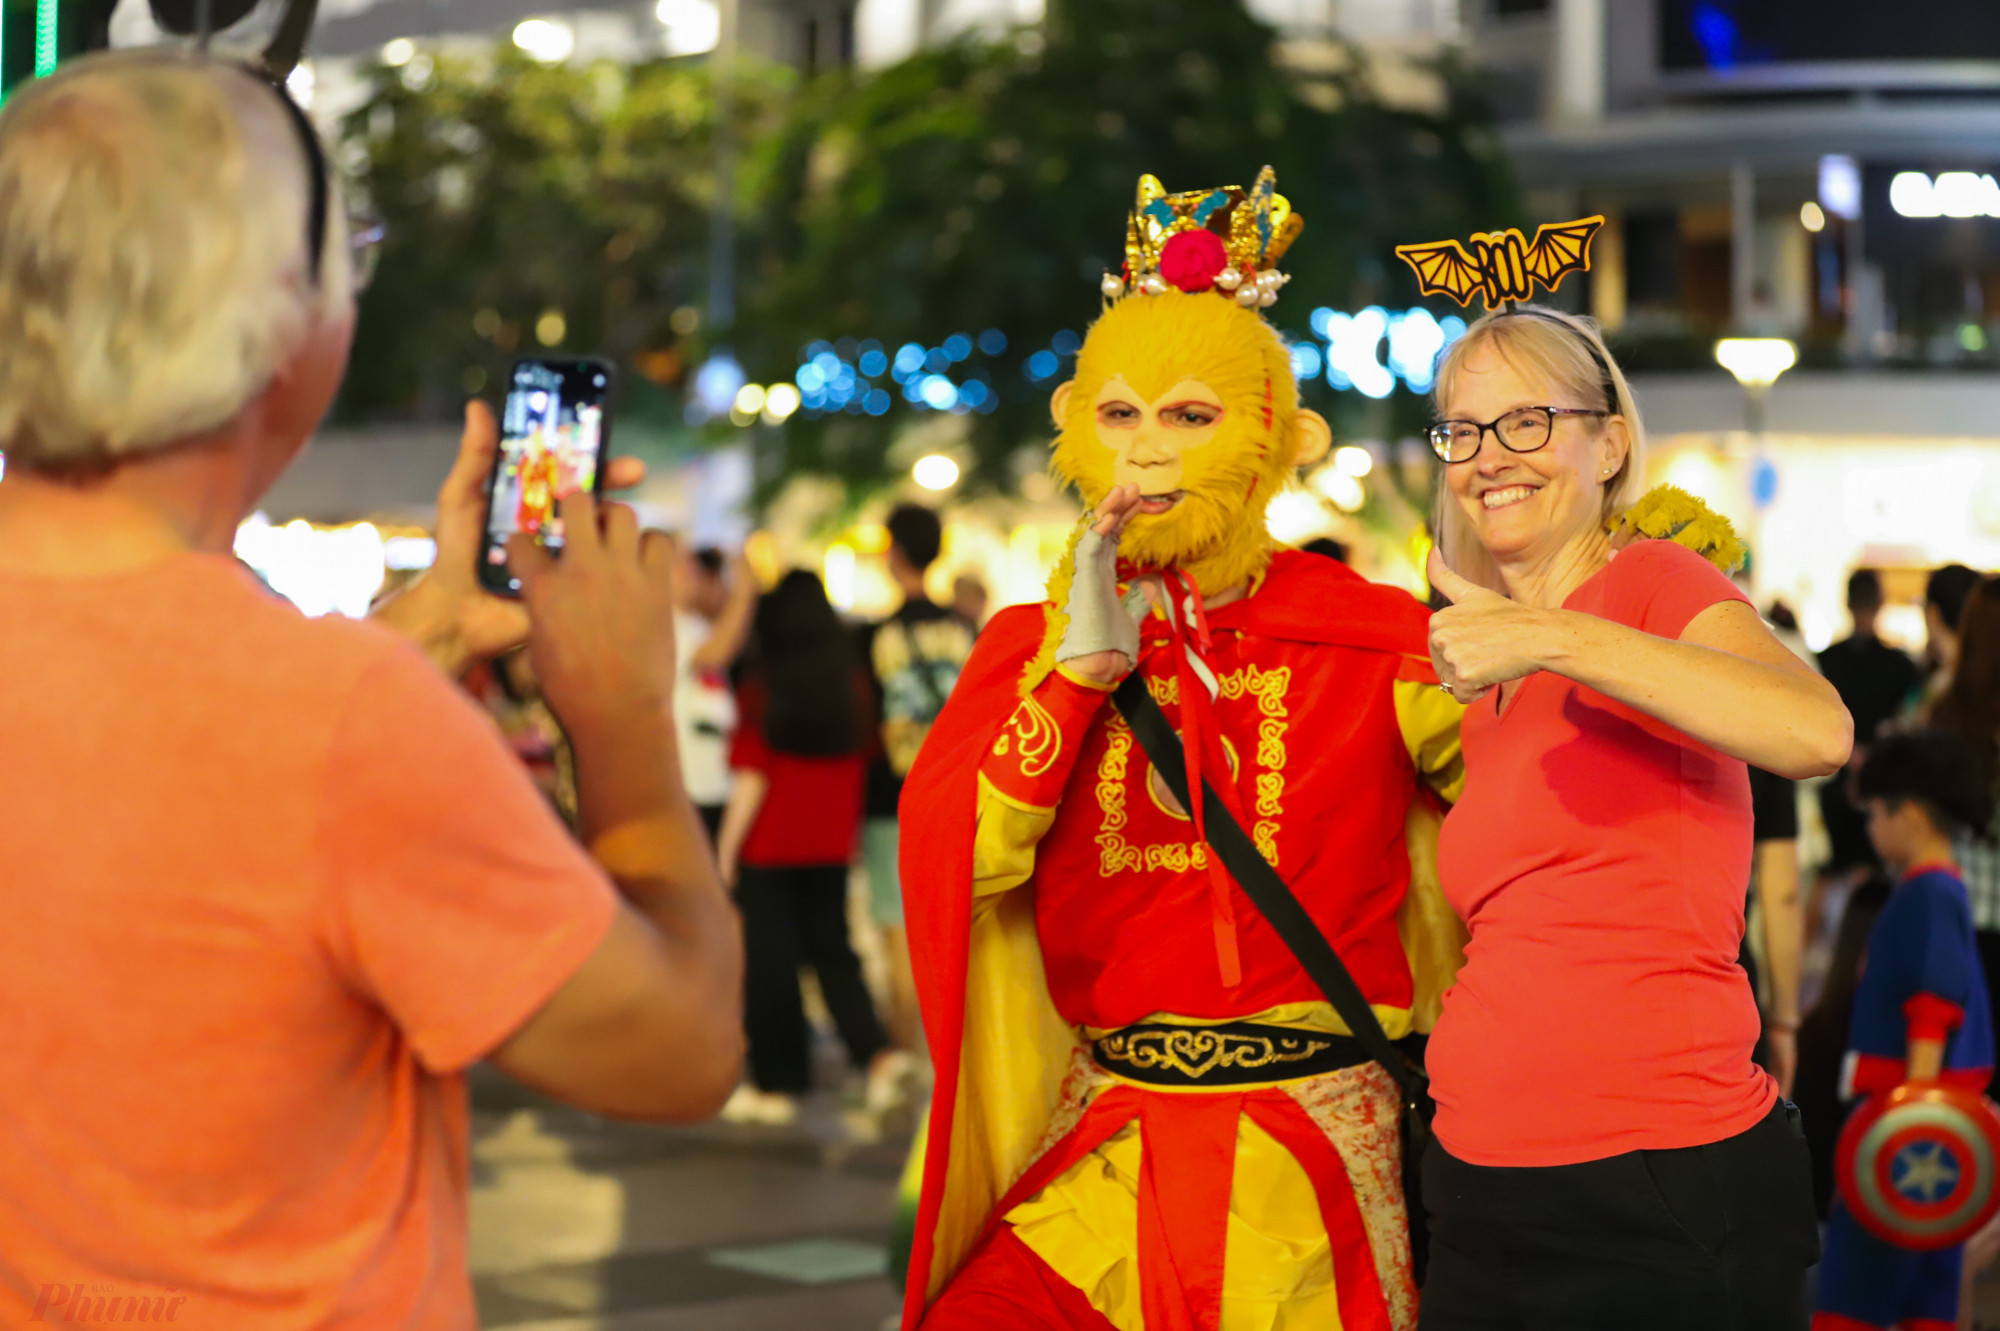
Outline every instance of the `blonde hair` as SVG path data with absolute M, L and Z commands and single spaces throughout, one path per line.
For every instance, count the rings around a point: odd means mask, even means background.
M 227 423 L 256 397 L 319 321 L 349 300 L 346 242 L 336 191 L 329 180 L 326 243 L 319 275 L 307 273 L 306 220 L 312 188 L 302 143 L 277 93 L 244 70 L 190 54 L 153 49 L 92 54 L 16 91 L 0 115 L 0 370 L 0 452 L 29 467 L 91 467 L 161 448 Z
M 1603 483 L 1602 519 L 1608 521 L 1635 503 L 1642 493 L 1645 445 L 1644 427 L 1628 381 L 1604 342 L 1594 320 L 1536 305 L 1491 312 L 1473 324 L 1439 361 L 1433 400 L 1440 410 L 1470 354 L 1489 345 L 1516 371 L 1547 384 L 1555 405 L 1602 408 L 1625 420 L 1631 443 L 1619 470 Z M 1440 466 L 1433 506 L 1435 538 L 1447 565 L 1469 581 L 1504 591 L 1499 569 L 1448 489 L 1445 468 Z

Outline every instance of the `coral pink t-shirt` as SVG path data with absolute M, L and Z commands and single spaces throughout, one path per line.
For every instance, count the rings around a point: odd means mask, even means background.
M 477 1325 L 467 1264 L 468 1122 L 462 1071 L 518 1029 L 597 946 L 618 907 L 612 886 L 556 820 L 490 720 L 407 644 L 371 624 L 304 618 L 229 558 L 186 554 L 129 574 L 71 579 L 0 573 L 0 1206 L 0 1327 L 163 1321 L 207 1331 L 471 1331 Z
M 1771 1109 L 1776 1084 L 1750 1061 L 1760 1019 L 1739 955 L 1752 848 L 1751 810 L 1746 765 L 1585 686 L 1544 671 L 1517 685 L 1502 716 L 1495 691 L 1467 710 L 1462 729 L 1468 784 L 1442 827 L 1441 887 L 1471 929 L 1466 963 L 1449 992 L 1428 1050 L 1440 1144 L 1458 1159 L 1484 1166 L 1548 1166 L 1717 1141 L 1748 1129 Z M 1665 540 L 1631 545 L 1569 597 L 1564 606 L 1674 640 L 1703 609 L 1743 596 L 1701 556 Z

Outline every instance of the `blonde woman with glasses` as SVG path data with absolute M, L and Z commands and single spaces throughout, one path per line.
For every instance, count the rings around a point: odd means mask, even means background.
M 1818 1253 L 1806 1146 L 1772 1079 L 1751 1062 L 1760 1017 L 1738 956 L 1752 842 L 1747 763 L 1795 778 L 1836 771 L 1849 753 L 1851 724 L 1834 691 L 1771 635 L 1727 578 L 1698 554 L 1670 541 L 1643 541 L 1614 552 L 1608 521 L 1631 504 L 1642 476 L 1643 431 L 1627 384 L 1589 322 L 1528 305 L 1482 318 L 1441 362 L 1430 439 L 1444 466 L 1430 581 L 1452 604 L 1432 617 L 1431 650 L 1441 680 L 1463 704 L 1468 787 L 1443 827 L 1442 886 L 1471 929 L 1466 965 L 1449 993 L 1427 1055 L 1439 1114 L 1423 1177 L 1433 1245 L 1420 1322 L 1425 1331 L 1806 1327 L 1802 1278 Z

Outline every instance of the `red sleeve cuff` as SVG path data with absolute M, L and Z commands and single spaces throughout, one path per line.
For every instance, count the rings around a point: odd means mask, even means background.
M 1428 658 L 1405 654 L 1399 657 L 1396 680 L 1420 684 L 1435 685 L 1440 683 L 1432 663 Z
M 1918 992 L 1905 1002 L 1903 1010 L 1908 1026 L 1909 1039 L 1943 1040 L 1964 1022 L 1964 1011 L 1962 1007 L 1936 995 Z
M 980 769 L 993 786 L 1009 798 L 1033 807 L 1053 807 L 1059 800 L 1089 727 L 1111 694 L 1060 670 L 1051 673 L 1024 699 L 998 733 Z

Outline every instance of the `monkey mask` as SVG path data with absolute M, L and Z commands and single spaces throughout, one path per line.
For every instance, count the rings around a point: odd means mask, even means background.
M 1145 500 L 1119 544 L 1121 565 L 1136 572 L 1179 570 L 1210 596 L 1262 575 L 1276 547 L 1265 527 L 1265 510 L 1297 467 L 1319 462 L 1332 442 L 1325 418 L 1300 406 L 1288 348 L 1259 311 L 1273 304 L 1286 278 L 1272 266 L 1303 225 L 1278 195 L 1268 166 L 1250 191 L 1234 187 L 1169 196 L 1152 176 L 1143 177 L 1128 229 L 1125 270 L 1102 281 L 1108 306 L 1082 343 L 1073 379 L 1057 389 L 1051 403 L 1058 432 L 1051 466 L 1093 509 L 1116 484 L 1136 484 Z M 1067 555 L 1052 576 L 1049 595 L 1057 608 L 1065 605 L 1074 562 Z

